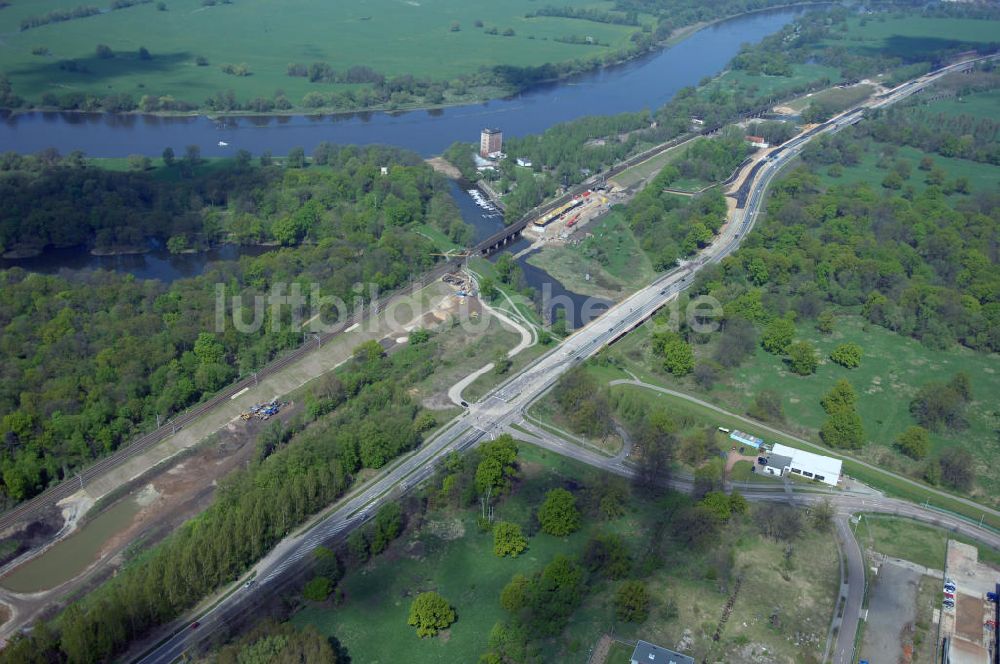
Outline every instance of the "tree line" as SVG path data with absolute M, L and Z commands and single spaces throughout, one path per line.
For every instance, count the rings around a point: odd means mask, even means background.
M 222 481 L 209 508 L 121 570 L 114 578 L 66 608 L 55 622 L 37 625 L 30 635 L 17 637 L 0 654 L 0 662 L 87 662 L 109 660 L 129 643 L 181 614 L 210 592 L 235 579 L 306 518 L 342 495 L 362 468 L 378 468 L 397 455 L 421 444 L 422 432 L 435 425 L 408 396 L 408 388 L 431 373 L 440 349 L 433 339 L 403 348 L 389 358 L 369 344 L 358 347 L 353 360 L 335 375 L 328 376 L 313 392 L 305 412 L 287 425 L 293 432 L 288 441 Z

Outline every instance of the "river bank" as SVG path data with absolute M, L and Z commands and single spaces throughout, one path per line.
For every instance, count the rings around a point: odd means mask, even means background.
M 196 144 L 203 157 L 233 156 L 239 150 L 282 155 L 299 146 L 309 152 L 322 141 L 344 144 L 390 144 L 413 150 L 425 157 L 438 156 L 455 141 L 475 142 L 484 126 L 500 126 L 507 137 L 538 134 L 554 125 L 589 115 L 611 115 L 661 107 L 679 90 L 721 72 L 744 43 L 757 41 L 781 28 L 803 11 L 804 7 L 755 12 L 699 27 L 671 46 L 637 58 L 619 66 L 589 72 L 558 83 L 540 84 L 512 97 L 427 111 L 363 113 L 359 114 L 261 115 L 257 114 L 228 117 L 186 116 L 170 117 L 142 114 L 113 115 L 96 113 L 34 111 L 7 114 L 0 119 L 0 144 L 17 153 L 35 153 L 55 145 L 63 154 L 77 149 L 92 157 L 159 156 L 168 145 L 177 152 Z
M 676 28 L 667 39 L 652 43 L 646 48 L 631 50 L 621 57 L 593 59 L 577 63 L 569 73 L 535 80 L 529 85 L 518 87 L 490 85 L 470 85 L 470 93 L 453 100 L 431 103 L 422 98 L 408 102 L 395 102 L 350 106 L 310 106 L 296 105 L 286 108 L 263 111 L 244 109 L 221 111 L 206 106 L 182 110 L 160 109 L 117 111 L 104 114 L 119 116 L 147 116 L 165 118 L 183 118 L 206 117 L 217 122 L 229 119 L 259 117 L 340 116 L 347 117 L 380 113 L 399 114 L 424 111 L 431 113 L 453 108 L 483 104 L 491 101 L 514 98 L 531 92 L 535 89 L 558 85 L 571 84 L 574 79 L 600 72 L 611 71 L 670 48 L 700 31 L 722 23 L 762 13 L 830 4 L 826 2 L 800 2 L 773 6 L 729 15 Z M 12 118 L 22 114 L 41 113 L 68 113 L 86 115 L 96 111 L 84 109 L 64 109 L 50 105 L 27 106 L 0 108 L 1 112 Z M 575 61 L 557 61 L 535 64 L 532 68 L 553 67 L 564 67 Z M 151 93 L 144 90 L 144 94 L 158 95 L 167 93 Z

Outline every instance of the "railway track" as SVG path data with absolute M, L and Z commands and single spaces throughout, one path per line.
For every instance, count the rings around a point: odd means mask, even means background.
M 0 532 L 20 523 L 36 518 L 40 513 L 84 488 L 87 483 L 148 450 L 237 394 L 298 361 L 318 347 L 313 337 L 295 349 L 273 360 L 256 373 L 245 377 L 225 388 L 209 399 L 179 414 L 156 429 L 137 438 L 127 445 L 51 487 L 29 500 L 0 515 Z M 419 280 L 391 294 L 381 305 L 379 310 L 403 297 L 411 295 L 428 283 L 441 277 L 447 272 L 456 268 L 456 263 L 447 261 L 421 276 Z M 336 337 L 346 329 L 364 320 L 366 313 L 361 310 L 319 337 L 319 346 Z

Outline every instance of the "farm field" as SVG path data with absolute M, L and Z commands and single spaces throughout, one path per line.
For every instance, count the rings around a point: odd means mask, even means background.
M 169 0 L 153 2 L 18 31 L 23 19 L 78 6 L 77 0 L 39 0 L 13 3 L 0 13 L 0 32 L 4 33 L 0 67 L 10 78 L 16 93 L 36 103 L 46 93 L 82 92 L 95 94 L 166 95 L 195 104 L 218 92 L 232 90 L 240 102 L 259 96 L 271 98 L 280 88 L 295 107 L 306 93 L 358 89 L 356 84 L 310 83 L 308 78 L 286 76 L 287 64 L 323 62 L 342 72 L 353 66 L 367 66 L 389 78 L 405 74 L 444 81 L 500 64 L 522 66 L 598 57 L 626 46 L 635 27 L 553 17 L 525 18 L 541 6 L 529 0 L 503 2 L 437 0 L 430 2 L 375 0 L 346 4 L 307 0 L 268 1 L 249 0 L 205 6 L 200 0 Z M 583 33 L 602 45 L 564 44 L 554 40 Z M 250 75 L 240 76 L 225 74 L 221 66 L 245 64 Z M 563 4 L 609 10 L 613 3 L 576 1 Z M 116 57 L 104 59 L 96 55 L 97 43 L 108 45 Z M 73 60 L 87 71 L 72 72 L 60 68 L 60 62 Z M 150 51 L 151 59 L 139 58 L 140 46 Z M 501 34 L 489 35 L 483 30 L 496 27 Z M 515 31 L 513 36 L 501 35 L 507 27 Z M 197 58 L 204 58 L 208 63 L 198 67 Z M 472 98 L 484 91 L 469 91 Z
M 918 465 L 891 448 L 897 435 L 915 422 L 907 411 L 911 397 L 926 383 L 946 380 L 961 370 L 970 377 L 974 398 L 966 413 L 968 427 L 963 430 L 931 433 L 931 456 L 950 446 L 959 444 L 974 454 L 978 485 L 970 497 L 992 505 L 1000 504 L 1000 477 L 991 471 L 990 461 L 1000 454 L 1000 442 L 995 435 L 1000 414 L 995 408 L 1000 390 L 1000 357 L 957 347 L 944 351 L 929 349 L 913 339 L 902 337 L 876 325 L 867 325 L 861 317 L 841 311 L 832 334 L 823 336 L 807 323 L 798 325 L 796 338 L 808 341 L 818 348 L 821 363 L 816 373 L 805 377 L 792 374 L 781 359 L 761 349 L 706 393 L 689 377 L 677 380 L 651 361 L 649 348 L 650 328 L 647 324 L 621 340 L 611 353 L 627 368 L 662 384 L 705 397 L 709 401 L 738 413 L 745 413 L 760 390 L 774 389 L 781 397 L 788 424 L 783 427 L 810 440 L 819 440 L 816 433 L 826 417 L 819 401 L 841 377 L 849 380 L 859 395 L 858 407 L 869 443 L 858 456 L 882 468 L 904 473 Z M 844 342 L 855 342 L 863 348 L 864 354 L 860 368 L 849 370 L 828 360 L 833 347 Z M 694 346 L 696 358 L 710 358 L 715 345 Z
M 354 661 L 390 662 L 395 653 L 406 652 L 409 662 L 473 662 L 488 649 L 489 631 L 507 615 L 498 602 L 500 591 L 515 573 L 531 574 L 557 555 L 580 555 L 589 536 L 603 531 L 620 534 L 640 557 L 652 522 L 663 509 L 653 502 L 632 497 L 625 516 L 603 523 L 585 513 L 582 530 L 562 539 L 539 533 L 530 536 L 528 549 L 520 557 L 500 559 L 492 553 L 492 537 L 476 529 L 477 507 L 459 511 L 440 509 L 427 513 L 419 527 L 407 533 L 384 553 L 362 568 L 350 571 L 340 584 L 345 599 L 337 606 L 311 605 L 292 619 L 298 625 L 314 624 L 323 634 L 337 636 Z M 732 614 L 718 643 L 711 638 L 733 586 L 717 577 L 718 564 L 709 553 L 669 546 L 661 553 L 670 563 L 641 576 L 653 599 L 649 619 L 639 626 L 614 619 L 613 597 L 618 582 L 592 579 L 589 594 L 561 635 L 546 642 L 547 662 L 580 662 L 605 632 L 629 644 L 640 638 L 674 648 L 684 641 L 688 654 L 728 659 L 747 646 L 766 647 L 778 662 L 818 661 L 829 624 L 838 576 L 837 555 L 828 535 L 807 528 L 786 553 L 786 544 L 763 539 L 750 524 L 733 522 L 719 533 L 720 546 L 732 552 L 732 573 L 744 577 Z M 519 442 L 523 478 L 512 495 L 497 506 L 498 517 L 528 527 L 547 489 L 566 487 L 580 495 L 603 476 L 596 470 Z M 405 621 L 413 595 L 428 590 L 436 590 L 454 606 L 459 620 L 438 638 L 419 639 Z M 631 654 L 631 648 L 621 644 L 611 650 L 617 656 Z M 768 620 L 776 611 L 781 617 L 776 628 Z M 777 599 L 766 603 L 753 600 L 766 595 Z M 781 593 L 766 593 L 767 589 L 781 588 Z

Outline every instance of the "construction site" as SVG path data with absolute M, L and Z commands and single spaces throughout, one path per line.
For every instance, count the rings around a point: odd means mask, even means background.
M 613 203 L 618 202 L 615 195 L 601 191 L 586 190 L 564 204 L 536 219 L 524 229 L 525 234 L 532 243 L 532 250 L 540 245 L 552 243 L 557 244 L 571 243 L 578 238 L 573 237 L 587 224 L 605 214 Z

